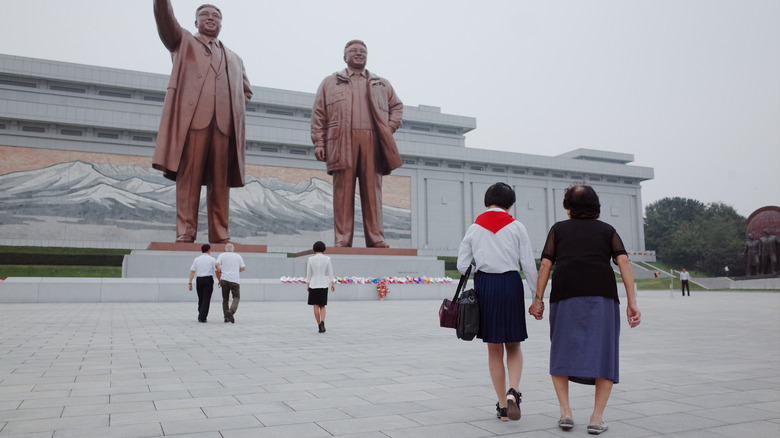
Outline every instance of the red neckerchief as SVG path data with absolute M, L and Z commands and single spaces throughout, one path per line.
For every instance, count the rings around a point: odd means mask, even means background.
M 500 230 L 514 221 L 514 218 L 509 213 L 502 211 L 486 211 L 478 216 L 475 221 L 476 224 L 490 231 L 495 234 Z

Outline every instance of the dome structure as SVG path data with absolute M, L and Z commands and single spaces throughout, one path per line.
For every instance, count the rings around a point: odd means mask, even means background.
M 768 229 L 770 233 L 780 237 L 780 206 L 767 206 L 758 209 L 751 214 L 746 221 L 747 228 L 746 235 L 752 233 L 755 239 L 758 239 L 764 235 L 764 230 Z

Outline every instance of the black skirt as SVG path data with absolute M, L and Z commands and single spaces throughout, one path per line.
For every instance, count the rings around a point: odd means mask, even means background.
M 308 305 L 326 306 L 328 298 L 328 287 L 324 288 L 318 288 L 314 289 L 310 288 L 308 290 Z

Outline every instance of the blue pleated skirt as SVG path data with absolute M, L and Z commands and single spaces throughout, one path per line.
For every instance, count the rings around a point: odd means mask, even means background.
M 551 340 L 550 375 L 568 376 L 571 382 L 594 385 L 596 378 L 604 378 L 619 383 L 619 354 L 620 310 L 618 302 L 609 298 L 597 296 L 568 298 L 550 305 L 550 334 Z
M 500 274 L 491 274 L 478 271 L 475 275 L 475 288 L 479 302 L 480 316 L 480 332 L 477 336 L 487 343 L 508 343 L 524 341 L 528 337 L 525 318 L 525 311 L 524 290 L 521 276 L 516 270 Z

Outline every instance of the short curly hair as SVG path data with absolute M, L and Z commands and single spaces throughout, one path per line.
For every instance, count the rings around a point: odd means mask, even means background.
M 600 203 L 599 198 L 594 189 L 590 186 L 582 184 L 577 184 L 569 187 L 565 190 L 563 202 L 563 207 L 570 212 L 571 219 L 597 219 L 600 215 Z
M 318 253 L 325 252 L 326 248 L 326 246 L 323 241 L 318 241 L 313 244 L 313 251 Z

